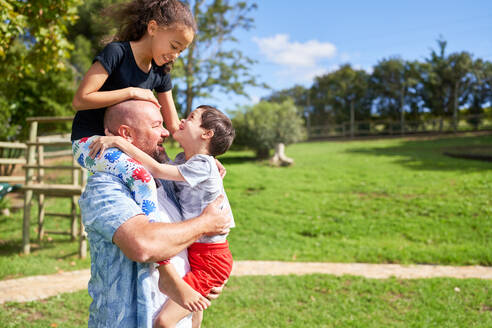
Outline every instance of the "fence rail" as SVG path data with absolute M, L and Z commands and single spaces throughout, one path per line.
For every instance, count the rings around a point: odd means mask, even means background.
M 461 116 L 456 122 L 451 118 L 442 118 L 413 121 L 406 121 L 402 124 L 400 121 L 378 120 L 354 121 L 352 126 L 350 122 L 345 122 L 341 124 L 330 124 L 307 127 L 308 135 L 308 139 L 316 139 L 346 137 L 397 135 L 409 135 L 414 134 L 437 133 L 475 131 L 492 130 L 492 116 L 480 115 Z

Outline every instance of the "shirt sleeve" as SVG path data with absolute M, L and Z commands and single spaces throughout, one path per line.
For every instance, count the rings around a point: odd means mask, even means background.
M 178 169 L 187 183 L 193 188 L 198 184 L 206 180 L 210 177 L 211 173 L 211 166 L 210 162 L 205 156 L 195 155 L 183 164 L 177 166 Z
M 86 188 L 79 201 L 81 212 L 82 220 L 86 230 L 101 235 L 103 239 L 112 242 L 113 236 L 117 229 L 130 218 L 143 213 L 131 196 L 130 191 L 124 184 L 122 180 L 117 177 L 107 173 L 97 173 L 89 178 Z
M 122 43 L 113 42 L 110 43 L 94 58 L 93 63 L 99 61 L 105 69 L 110 76 L 115 69 L 115 68 L 119 66 L 124 56 L 124 51 Z
M 162 75 L 160 77 L 160 84 L 155 87 L 155 91 L 159 93 L 164 92 L 166 92 L 172 89 L 172 83 L 171 78 L 169 73 L 162 73 Z

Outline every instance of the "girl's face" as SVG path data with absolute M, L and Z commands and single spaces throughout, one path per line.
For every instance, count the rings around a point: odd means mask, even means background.
M 156 64 L 159 66 L 172 62 L 177 59 L 181 52 L 185 50 L 193 40 L 194 34 L 193 30 L 190 28 L 182 25 L 174 26 L 166 28 L 158 26 L 156 22 L 152 20 L 149 24 L 148 30 L 151 37 L 152 56 Z

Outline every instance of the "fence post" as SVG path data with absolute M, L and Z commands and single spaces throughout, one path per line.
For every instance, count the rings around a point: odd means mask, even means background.
M 37 196 L 39 197 L 38 216 L 38 239 L 40 243 L 44 236 L 44 228 L 45 206 L 45 195 L 41 193 Z M 44 177 L 44 169 L 40 167 L 44 164 L 44 146 L 38 146 L 38 162 L 39 166 L 38 173 L 38 179 L 37 183 L 43 183 Z
M 24 200 L 23 233 L 23 254 L 30 254 L 30 220 L 33 192 L 32 190 L 26 190 Z M 36 147 L 31 144 L 28 148 L 26 156 L 26 165 L 33 165 L 35 161 L 35 157 Z M 29 141 L 33 143 L 36 141 L 37 134 L 38 122 L 34 121 L 30 123 Z M 26 185 L 32 183 L 33 169 L 28 167 L 26 170 L 26 177 L 25 181 Z

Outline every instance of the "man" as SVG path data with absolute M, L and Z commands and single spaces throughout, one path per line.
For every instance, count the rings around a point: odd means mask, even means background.
M 121 179 L 108 173 L 95 173 L 89 180 L 85 191 L 79 201 L 84 225 L 90 242 L 91 262 L 91 278 L 89 284 L 89 293 L 93 300 L 90 308 L 89 327 L 151 327 L 154 314 L 158 312 L 167 297 L 158 291 L 158 274 L 151 263 L 176 256 L 171 261 L 182 276 L 189 270 L 186 252 L 186 248 L 203 235 L 213 235 L 227 232 L 230 220 L 228 212 L 220 209 L 222 196 L 209 205 L 200 216 L 192 220 L 181 222 L 181 215 L 172 190 L 167 181 L 158 182 L 159 213 L 151 223 L 131 197 L 130 192 Z M 148 154 L 161 161 L 167 158 L 162 143 L 169 133 L 162 125 L 162 117 L 157 107 L 152 102 L 131 100 L 109 107 L 106 113 L 105 125 L 112 133 L 123 137 Z M 191 317 L 182 320 L 177 327 L 191 327 Z

